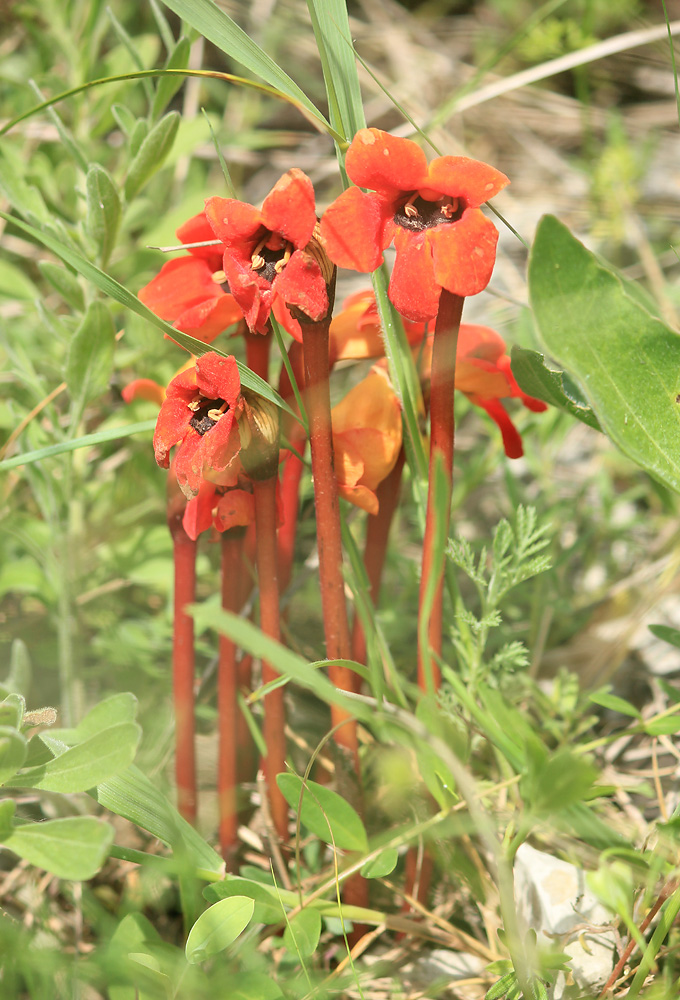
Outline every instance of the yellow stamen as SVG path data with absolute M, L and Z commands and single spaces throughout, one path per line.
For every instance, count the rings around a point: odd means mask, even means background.
M 414 203 L 418 196 L 418 192 L 414 192 L 414 193 L 408 200 L 405 204 L 403 209 L 404 213 L 407 217 L 412 218 L 417 217 L 419 213 L 414 204 Z
M 274 269 L 277 274 L 280 274 L 288 262 L 292 254 L 292 245 L 287 242 L 283 257 L 275 263 Z
M 459 202 L 459 198 L 453 198 L 450 203 L 442 204 L 440 208 L 440 213 L 446 218 L 452 218 L 452 217 L 458 209 Z
M 201 405 L 201 401 L 202 397 L 200 395 L 196 395 L 191 402 L 187 404 L 189 409 L 193 412 L 197 412 Z
M 257 245 L 251 256 L 251 264 L 253 270 L 259 270 L 265 266 L 265 259 L 261 256 L 260 252 L 265 245 L 268 238 L 269 238 L 269 233 Z
M 207 416 L 216 423 L 223 415 L 228 407 L 228 403 L 224 402 L 219 408 L 212 408 L 208 411 Z
M 227 279 L 224 270 L 218 270 L 213 273 L 211 277 L 213 282 L 220 284 L 224 283 Z

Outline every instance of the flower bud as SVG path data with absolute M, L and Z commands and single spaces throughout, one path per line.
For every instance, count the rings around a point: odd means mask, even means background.
M 264 480 L 276 475 L 278 469 L 279 453 L 279 410 L 276 404 L 261 396 L 243 391 L 245 406 L 238 423 L 241 446 L 240 458 L 244 469 L 252 479 Z

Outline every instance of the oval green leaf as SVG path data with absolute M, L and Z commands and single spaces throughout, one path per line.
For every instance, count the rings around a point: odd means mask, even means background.
M 302 797 L 300 819 L 303 825 L 323 841 L 342 849 L 364 852 L 368 851 L 368 840 L 364 826 L 357 812 L 337 793 L 313 781 L 306 781 Z M 300 806 L 300 796 L 303 785 L 302 779 L 293 774 L 279 774 L 277 778 L 277 783 L 287 802 L 296 812 Z
M 6 842 L 10 849 L 33 865 L 43 868 L 61 878 L 80 881 L 92 878 L 106 859 L 114 834 L 113 827 L 92 817 L 69 817 L 15 828 Z
M 290 953 L 299 957 L 306 958 L 314 954 L 318 946 L 322 925 L 321 914 L 316 910 L 304 908 L 288 922 L 283 937 L 284 945 Z
M 529 268 L 529 296 L 541 339 L 548 352 L 577 379 L 603 430 L 626 455 L 670 488 L 680 492 L 680 336 L 647 310 L 619 276 L 580 243 L 558 219 L 547 215 L 541 220 L 531 252 Z
M 86 230 L 97 247 L 102 265 L 105 266 L 115 245 L 121 216 L 121 202 L 115 183 L 107 171 L 98 164 L 91 164 L 88 169 L 86 181 L 87 205 Z
M 240 878 L 230 877 L 225 880 L 213 883 L 204 889 L 203 895 L 210 903 L 236 896 L 251 898 L 255 904 L 253 915 L 253 922 L 273 925 L 281 923 L 285 915 L 285 911 L 280 900 L 276 887 L 267 885 Z
M 235 896 L 219 901 L 207 909 L 198 919 L 189 933 L 185 949 L 187 961 L 191 964 L 197 964 L 218 953 L 232 944 L 247 926 L 253 916 L 254 900 L 243 896 Z
M 22 766 L 27 755 L 28 747 L 25 737 L 12 726 L 0 726 L 0 784 L 3 784 L 13 777 Z
M 379 878 L 388 876 L 396 867 L 398 860 L 398 852 L 396 848 L 387 848 L 376 857 L 365 864 L 361 869 L 361 875 L 365 878 Z
M 95 301 L 89 307 L 70 344 L 65 376 L 69 393 L 78 407 L 82 408 L 91 400 L 102 394 L 107 389 L 113 363 L 115 340 L 115 329 L 111 315 L 106 305 L 100 301 Z
M 177 112 L 173 111 L 161 118 L 144 139 L 130 166 L 125 183 L 125 195 L 128 201 L 132 199 L 162 165 L 173 145 L 179 127 L 181 115 Z

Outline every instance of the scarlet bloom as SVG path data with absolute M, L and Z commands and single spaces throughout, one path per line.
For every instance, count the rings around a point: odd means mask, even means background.
M 201 533 L 213 527 L 220 533 L 238 526 L 247 526 L 255 520 L 254 499 L 252 492 L 239 487 L 231 488 L 216 485 L 204 479 L 197 495 L 188 501 L 183 518 L 183 528 L 192 540 L 196 540 Z
M 173 464 L 179 485 L 189 500 L 197 496 L 204 479 L 221 486 L 237 486 L 240 467 L 237 459 L 241 447 L 237 423 L 244 405 L 241 395 L 240 379 L 235 359 L 210 352 L 198 359 L 195 366 L 180 373 L 170 383 L 158 417 L 154 438 L 154 450 L 157 463 L 166 469 L 169 464 L 169 454 L 172 447 L 179 445 Z
M 329 303 L 326 282 L 316 258 L 305 249 L 311 241 L 317 223 L 314 193 L 311 181 L 301 170 L 294 168 L 282 176 L 265 199 L 261 209 L 236 200 L 214 197 L 206 201 L 205 213 L 214 234 L 224 245 L 223 268 L 232 293 L 242 309 L 251 332 L 267 333 L 270 312 L 295 339 L 301 340 L 300 325 L 291 315 L 285 303 L 299 308 L 314 321 L 324 318 L 328 311 Z
M 339 495 L 372 514 L 378 514 L 379 504 L 375 490 L 394 468 L 402 443 L 402 421 L 399 401 L 386 373 L 375 366 L 366 378 L 356 385 L 331 412 L 335 466 Z
M 173 259 L 164 264 L 156 277 L 139 291 L 139 299 L 162 319 L 172 323 L 177 329 L 209 344 L 221 333 L 242 318 L 242 311 L 230 293 L 222 267 L 222 247 L 191 247 L 188 256 Z M 177 236 L 184 243 L 202 242 L 216 238 L 203 212 L 191 219 L 177 230 Z
M 455 378 L 455 388 L 463 393 L 475 405 L 485 410 L 500 429 L 506 454 L 510 458 L 520 458 L 523 454 L 522 440 L 501 400 L 508 398 L 519 398 L 525 407 L 535 412 L 541 412 L 547 409 L 547 404 L 522 392 L 511 370 L 510 358 L 506 351 L 505 341 L 496 331 L 484 326 L 469 324 L 462 324 L 459 331 Z M 421 376 L 425 381 L 429 380 L 431 359 L 432 337 L 429 337 L 421 354 Z
M 365 272 L 373 271 L 383 262 L 383 251 L 394 241 L 397 253 L 389 289 L 390 298 L 400 313 L 412 321 L 427 321 L 436 317 L 442 288 L 462 297 L 475 294 L 486 288 L 493 270 L 498 233 L 494 225 L 482 213 L 479 206 L 497 194 L 509 182 L 506 176 L 491 166 L 463 156 L 439 156 L 428 165 L 424 152 L 412 141 L 394 136 L 375 128 L 359 130 L 347 151 L 345 165 L 349 178 L 358 186 L 347 189 L 326 211 L 321 221 L 321 237 L 330 258 L 339 266 Z

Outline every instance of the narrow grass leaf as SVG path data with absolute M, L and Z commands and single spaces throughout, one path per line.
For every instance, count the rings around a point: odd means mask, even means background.
M 529 293 L 540 336 L 548 352 L 576 378 L 603 429 L 626 455 L 669 487 L 680 492 L 680 337 L 627 294 L 616 272 L 607 268 L 554 217 L 546 215 L 539 224 L 529 263 Z
M 254 904 L 252 899 L 242 896 L 235 896 L 219 901 L 202 913 L 190 931 L 187 939 L 185 952 L 187 960 L 190 964 L 197 964 L 222 951 L 233 943 L 247 926 L 253 916 Z
M 284 932 L 283 941 L 285 947 L 292 954 L 304 958 L 311 957 L 315 953 L 318 946 L 322 928 L 322 918 L 317 909 L 304 908 L 288 921 Z
M 539 352 L 514 345 L 511 350 L 511 369 L 522 391 L 570 413 L 578 419 L 597 430 L 601 430 L 599 423 L 593 411 L 579 389 L 566 373 L 552 366 L 546 362 L 544 355 Z
M 323 841 L 345 850 L 368 851 L 368 842 L 366 832 L 360 817 L 350 804 L 337 793 L 328 788 L 310 780 L 305 782 L 296 774 L 278 774 L 277 783 L 288 804 L 296 811 L 300 809 L 300 822 Z
M 226 13 L 210 0 L 162 0 L 168 7 L 226 54 L 259 77 L 291 98 L 327 129 L 328 123 L 321 113 L 307 96 L 295 83 Z
M 152 105 L 152 119 L 157 119 L 164 111 L 172 98 L 182 85 L 183 81 L 181 77 L 166 75 L 158 80 L 156 91 Z M 185 37 L 181 37 L 170 52 L 164 68 L 169 69 L 183 69 L 187 68 L 191 47 L 189 40 Z
M 589 700 L 596 704 L 624 715 L 636 718 L 640 718 L 640 712 L 631 703 L 624 699 L 614 695 L 605 690 L 593 692 L 589 696 Z
M 25 771 L 12 780 L 13 786 L 37 788 L 52 791 L 70 793 L 85 791 L 128 767 L 134 758 L 141 734 L 141 728 L 133 723 L 121 723 L 108 728 L 60 754 L 45 764 Z
M 133 294 L 113 278 L 86 259 L 83 255 L 61 242 L 51 234 L 41 231 L 17 218 L 0 211 L 0 217 L 13 224 L 49 249 L 106 295 L 112 298 L 167 334 L 188 351 L 197 356 L 212 351 L 223 356 L 227 356 L 224 352 L 182 333 L 158 317 Z M 244 365 L 238 361 L 239 372 L 243 386 L 271 401 L 294 416 L 293 412 L 267 383 Z
M 674 714 L 650 720 L 644 724 L 644 730 L 649 736 L 671 735 L 680 731 L 680 715 Z
M 139 433 L 149 433 L 155 428 L 156 420 L 148 420 L 141 422 L 110 428 L 64 442 L 31 451 L 0 461 L 0 472 L 24 465 L 29 465 L 60 454 L 86 447 L 93 447 L 112 440 L 120 440 Z
M 655 624 L 648 626 L 650 632 L 656 637 L 680 649 L 680 630 L 676 629 L 672 627 L 660 624 Z
M 101 805 L 144 829 L 179 853 L 193 866 L 213 871 L 218 878 L 223 866 L 222 859 L 193 828 L 179 814 L 161 792 L 157 785 L 147 777 L 133 764 L 126 770 L 102 783 L 91 793 Z
M 356 63 L 351 38 L 346 0 L 308 0 L 307 4 L 321 62 L 329 105 L 331 125 L 349 142 L 358 130 L 364 127 L 366 123 Z
M 10 849 L 32 865 L 46 870 L 60 878 L 81 881 L 92 878 L 106 860 L 114 834 L 113 827 L 92 817 L 67 817 L 14 828 L 6 843 Z

